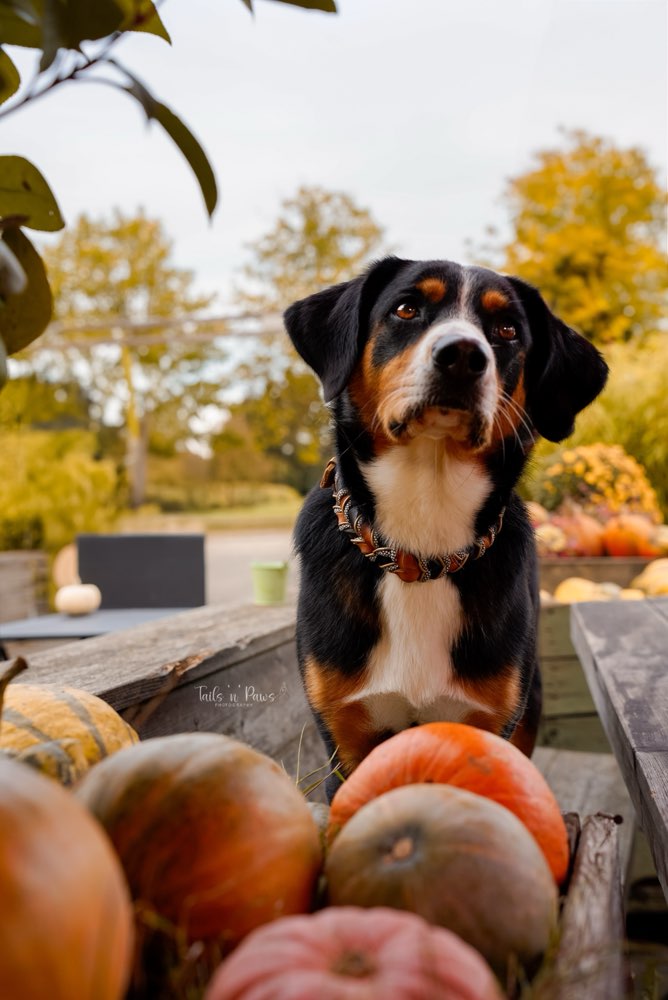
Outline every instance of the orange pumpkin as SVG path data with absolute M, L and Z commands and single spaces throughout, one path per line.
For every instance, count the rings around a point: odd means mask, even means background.
M 543 853 L 525 826 L 507 809 L 480 795 L 442 784 L 413 784 L 393 789 L 368 803 L 356 813 L 332 844 L 325 867 L 329 899 L 334 905 L 389 906 L 414 912 L 455 933 L 482 954 L 503 981 L 514 957 L 529 971 L 534 971 L 554 932 L 557 914 L 557 888 Z
M 543 777 L 529 759 L 510 743 L 491 733 L 459 723 L 435 722 L 402 731 L 374 748 L 337 791 L 331 803 L 328 836 L 329 843 L 365 803 L 391 789 L 405 784 L 435 782 L 453 785 L 485 796 L 508 808 L 525 824 L 540 846 L 557 883 L 561 883 L 566 876 L 569 858 L 566 830 L 557 801 Z
M 368 910 L 352 907 L 338 907 L 323 910 L 311 916 L 285 918 L 252 933 L 223 964 L 209 985 L 205 1000 L 341 1000 L 483 1000 L 501 1000 L 502 994 L 487 965 L 475 951 L 451 933 L 441 928 L 433 927 L 416 915 L 383 908 Z
M 662 554 L 662 548 L 654 539 L 656 526 L 647 518 L 637 514 L 621 514 L 608 521 L 604 529 L 603 540 L 605 551 L 611 556 L 624 557 L 643 556 L 651 559 Z
M 214 733 L 193 733 L 150 739 L 116 753 L 91 769 L 78 786 L 75 793 L 105 827 L 124 867 L 133 898 L 178 929 L 186 940 L 212 942 L 225 951 L 257 926 L 280 916 L 309 911 L 322 860 L 318 831 L 305 800 L 283 770 L 272 760 L 236 740 Z
M 74 796 L 27 766 L 0 756 L 0 994 L 7 1000 L 57 1000 L 120 1000 L 125 994 L 130 972 L 133 941 L 132 909 L 122 870 L 103 832 Z

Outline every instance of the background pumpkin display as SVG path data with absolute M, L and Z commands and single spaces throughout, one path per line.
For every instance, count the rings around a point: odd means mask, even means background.
M 9 670 L 0 694 L 0 752 L 18 758 L 65 785 L 71 785 L 86 772 L 91 765 L 122 748 L 138 742 L 138 734 L 105 701 L 85 691 L 64 687 L 6 682 L 26 667 L 25 662 L 19 659 Z
M 133 934 L 131 905 L 121 868 L 103 832 L 72 794 L 23 765 L 0 757 L 0 994 L 8 1000 L 119 1000 L 124 996 L 130 972 Z
M 567 872 L 569 855 L 566 831 L 558 804 L 546 781 L 531 761 L 509 742 L 489 733 L 463 724 L 442 722 L 426 724 L 402 731 L 374 748 L 336 792 L 331 805 L 328 833 L 330 843 L 356 812 L 369 801 L 398 786 L 428 782 L 448 784 L 482 795 L 506 807 L 522 821 L 539 844 L 557 883 L 561 883 Z
M 509 810 L 488 799 L 463 790 L 440 784 L 415 784 L 396 788 L 369 802 L 353 816 L 331 846 L 325 867 L 329 899 L 334 905 L 389 906 L 417 913 L 432 923 L 448 928 L 478 950 L 503 979 L 513 959 L 531 971 L 545 951 L 556 926 L 558 890 L 541 850 L 527 829 Z
M 319 834 L 304 798 L 277 763 L 236 740 L 214 733 L 190 733 L 147 740 L 102 761 L 85 776 L 75 793 L 104 826 L 123 864 L 134 899 L 161 920 L 169 922 L 186 940 L 214 943 L 224 954 L 254 928 L 280 916 L 309 911 L 321 865 Z
M 501 1000 L 502 995 L 488 967 L 476 952 L 448 931 L 430 925 L 416 915 L 383 908 L 364 910 L 353 907 L 336 907 L 309 916 L 285 918 L 253 932 L 223 964 L 209 986 L 205 1000 L 313 1000 L 320 998 L 332 1000 Z

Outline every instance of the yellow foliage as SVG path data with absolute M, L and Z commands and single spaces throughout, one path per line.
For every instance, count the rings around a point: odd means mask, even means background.
M 508 186 L 507 199 L 512 216 L 513 236 L 504 249 L 503 269 L 537 285 L 556 313 L 594 342 L 603 343 L 640 337 L 659 328 L 665 317 L 665 300 L 668 289 L 668 257 L 665 251 L 666 191 L 642 150 L 635 148 L 618 148 L 610 141 L 577 130 L 566 133 L 566 148 L 538 152 L 536 167 L 513 179 Z
M 96 461 L 94 457 L 95 439 L 92 434 L 82 431 L 15 431 L 4 433 L 0 458 L 0 549 L 20 544 L 16 541 L 17 526 L 24 524 L 38 525 L 39 529 L 33 543 L 39 544 L 39 535 L 43 535 L 42 546 L 52 552 L 72 541 L 79 531 L 105 531 L 111 527 L 117 513 L 119 484 L 114 463 L 109 460 Z

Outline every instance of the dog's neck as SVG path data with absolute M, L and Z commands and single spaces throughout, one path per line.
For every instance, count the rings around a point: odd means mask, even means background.
M 446 441 L 421 437 L 389 447 L 375 455 L 372 444 L 360 429 L 339 418 L 336 422 L 337 462 L 343 479 L 359 507 L 378 531 L 395 546 L 422 556 L 429 556 L 439 552 L 450 552 L 469 546 L 495 522 L 501 509 L 505 507 L 526 461 L 526 452 L 509 442 L 499 453 L 486 457 L 454 447 Z
M 399 547 L 423 556 L 465 548 L 474 542 L 478 512 L 482 509 L 492 489 L 492 481 L 484 466 L 473 458 L 460 457 L 448 450 L 443 442 L 418 437 L 404 445 L 391 448 L 370 462 L 362 464 L 362 472 L 375 498 L 374 524 L 383 536 Z

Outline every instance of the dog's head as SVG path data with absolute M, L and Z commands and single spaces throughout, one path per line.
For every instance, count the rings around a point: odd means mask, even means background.
M 575 416 L 596 397 L 605 384 L 608 368 L 596 349 L 552 313 L 536 289 L 519 279 L 445 261 L 418 262 L 389 257 L 371 266 L 363 276 L 312 295 L 292 305 L 285 313 L 286 328 L 299 353 L 321 379 L 326 402 L 346 393 L 365 427 L 378 443 L 400 443 L 419 436 L 449 439 L 475 451 L 485 448 L 529 425 L 550 441 L 560 441 L 572 432 Z

